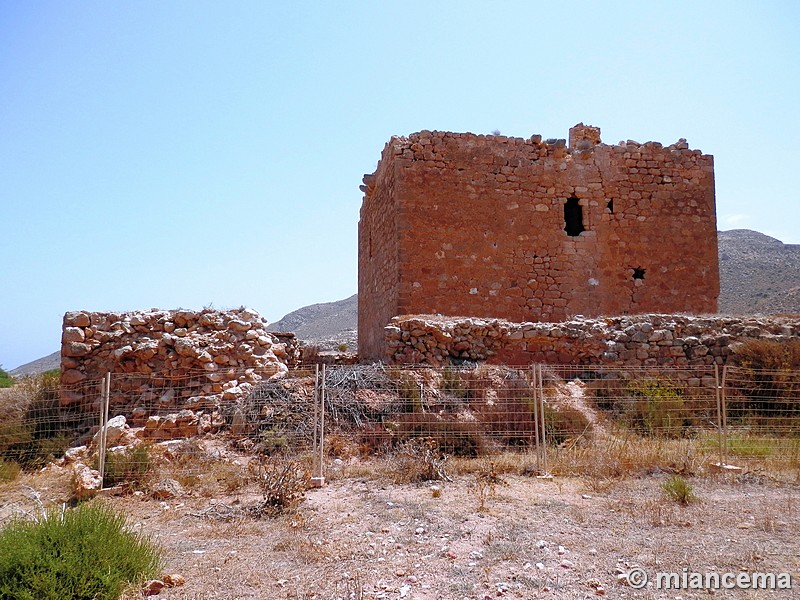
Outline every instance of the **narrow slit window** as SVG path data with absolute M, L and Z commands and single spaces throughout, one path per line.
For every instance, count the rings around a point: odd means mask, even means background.
M 645 276 L 645 273 L 646 269 L 639 267 L 635 267 L 633 270 L 633 279 L 636 280 L 643 280 Z
M 570 197 L 566 202 L 564 206 L 564 213 L 565 227 L 564 229 L 569 236 L 577 236 L 585 230 L 583 222 L 583 211 L 578 199 L 574 197 Z
M 611 214 L 612 213 L 613 215 L 614 211 L 614 204 L 613 199 L 609 199 L 607 203 L 607 207 Z

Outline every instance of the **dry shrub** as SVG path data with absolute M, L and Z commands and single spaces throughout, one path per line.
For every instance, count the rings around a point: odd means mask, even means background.
M 360 454 L 359 444 L 350 436 L 340 433 L 327 434 L 324 441 L 326 453 L 332 458 L 347 459 L 356 456 Z
M 613 434 L 593 438 L 593 444 L 588 445 L 576 444 L 570 447 L 550 449 L 548 453 L 549 467 L 554 474 L 571 474 L 582 475 L 589 470 L 594 478 L 608 478 L 612 479 L 628 476 L 636 476 L 656 472 L 667 472 L 693 475 L 701 469 L 702 453 L 698 451 L 701 445 L 697 440 L 641 437 L 622 430 Z
M 668 502 L 666 499 L 649 499 L 636 507 L 639 513 L 637 516 L 641 517 L 644 522 L 653 527 L 688 526 L 683 510 L 676 506 L 674 502 Z
M 416 438 L 408 440 L 400 446 L 399 451 L 393 456 L 391 473 L 394 482 L 400 484 L 427 481 L 443 480 L 447 481 L 451 480 L 445 469 L 445 464 L 449 456 L 442 452 L 436 440 L 430 437 Z
M 508 485 L 506 481 L 501 478 L 495 468 L 494 462 L 490 462 L 487 468 L 482 469 L 475 474 L 475 491 L 478 501 L 478 511 L 483 512 L 487 510 L 486 503 L 487 500 L 496 496 L 496 490 L 498 485 Z
M 176 470 L 170 474 L 171 478 L 176 480 L 185 490 L 190 490 L 202 497 L 209 498 L 236 493 L 248 484 L 248 477 L 243 467 L 232 463 L 221 461 L 213 461 L 202 466 L 202 470 Z
M 480 424 L 476 421 L 459 420 L 456 415 L 445 415 L 434 413 L 411 413 L 398 416 L 393 424 L 396 430 L 397 439 L 404 440 L 417 437 L 434 439 L 440 450 L 449 455 L 476 457 L 486 453 L 486 442 L 481 433 Z
M 773 340 L 752 339 L 738 345 L 730 363 L 742 369 L 736 376 L 736 388 L 743 399 L 730 403 L 729 414 L 743 420 L 780 433 L 794 433 L 800 425 L 800 406 L 797 399 L 800 394 L 800 340 L 792 340 L 781 342 Z
M 12 481 L 19 475 L 20 471 L 20 467 L 17 463 L 13 462 L 7 462 L 0 459 L 0 483 Z
M 585 433 L 590 429 L 590 424 L 586 416 L 575 408 L 566 406 L 562 407 L 553 407 L 546 405 L 544 406 L 545 418 L 545 429 L 548 440 L 555 444 L 563 444 L 572 445 Z
M 145 476 L 151 471 L 152 463 L 150 455 L 151 447 L 145 443 L 135 446 L 126 448 L 120 452 L 107 452 L 106 456 L 103 482 L 105 486 L 114 486 L 122 484 L 126 484 L 136 487 L 143 483 Z M 93 465 L 97 468 L 99 460 Z
M 214 455 L 204 448 L 195 437 L 182 442 L 171 450 L 172 457 L 163 461 L 154 461 L 161 472 L 178 481 L 185 489 L 197 492 L 200 496 L 207 497 L 217 496 L 221 493 L 230 494 L 234 493 L 247 485 L 248 479 L 243 466 L 231 462 Z
M 461 475 L 473 475 L 478 473 L 485 472 L 491 468 L 494 472 L 500 475 L 505 474 L 516 474 L 525 475 L 530 469 L 530 462 L 536 459 L 529 454 L 510 451 L 505 451 L 496 454 L 492 454 L 490 459 L 485 457 L 477 459 L 470 458 L 454 457 L 451 462 L 451 471 L 456 474 Z
M 16 463 L 24 470 L 33 470 L 42 467 L 55 458 L 61 456 L 68 447 L 70 440 L 61 429 L 61 420 L 59 416 L 59 371 L 54 369 L 36 377 L 26 378 L 12 388 L 4 391 L 2 406 L 0 406 L 3 416 L 0 426 L 0 460 Z
M 389 451 L 391 447 L 393 439 L 392 433 L 385 427 L 381 424 L 375 423 L 366 423 L 357 431 L 358 449 L 358 454 L 362 457 L 385 453 Z
M 319 363 L 321 348 L 317 345 L 304 345 L 300 347 L 301 357 L 301 364 L 305 366 L 312 365 Z
M 528 447 L 535 443 L 536 417 L 534 390 L 523 372 L 508 370 L 498 373 L 495 367 L 494 380 L 485 382 L 487 386 L 493 385 L 492 398 L 484 389 L 484 399 L 491 400 L 481 407 L 480 416 L 486 434 L 506 446 L 513 447 Z M 585 432 L 589 427 L 589 420 L 575 407 L 545 404 L 544 409 L 545 431 L 550 441 L 556 444 L 560 444 Z M 554 394 L 554 380 L 548 378 L 547 390 Z M 504 376 L 502 380 L 497 381 L 498 374 Z
M 776 371 L 783 370 L 800 370 L 800 340 L 796 339 L 785 341 L 780 341 L 756 338 L 745 341 L 735 347 L 735 353 L 731 358 L 731 364 L 747 369 Z
M 248 466 L 248 470 L 251 480 L 257 484 L 262 494 L 262 500 L 256 503 L 250 510 L 252 515 L 258 517 L 264 516 L 271 517 L 294 511 L 305 498 L 305 492 L 309 488 L 311 476 L 309 471 L 297 461 L 276 461 L 272 460 L 264 462 L 251 462 Z

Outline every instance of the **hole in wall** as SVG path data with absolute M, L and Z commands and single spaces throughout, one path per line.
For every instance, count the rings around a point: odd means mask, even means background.
M 633 270 L 633 279 L 636 280 L 643 280 L 645 276 L 646 269 L 639 267 L 635 267 Z
M 583 210 L 577 198 L 572 197 L 566 200 L 564 207 L 564 215 L 565 225 L 564 229 L 569 236 L 577 236 L 585 230 L 583 222 Z
M 609 199 L 607 203 L 607 208 L 613 215 L 614 211 L 614 204 L 613 199 Z

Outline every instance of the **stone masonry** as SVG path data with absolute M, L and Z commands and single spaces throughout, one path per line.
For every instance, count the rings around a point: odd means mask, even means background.
M 235 402 L 248 395 L 253 385 L 263 380 L 281 377 L 287 372 L 286 362 L 292 359 L 286 348 L 292 344 L 293 336 L 285 334 L 281 343 L 266 330 L 267 322 L 255 311 L 248 309 L 226 311 L 210 310 L 153 310 L 119 313 L 73 311 L 65 314 L 63 322 L 61 358 L 61 410 L 65 420 L 80 424 L 82 413 L 94 424 L 99 406 L 99 381 L 108 372 L 112 373 L 110 404 L 111 416 L 124 415 L 135 423 L 141 424 L 149 418 L 177 411 L 218 411 L 222 404 Z
M 555 140 L 424 131 L 405 137 L 393 137 L 385 147 L 375 173 L 365 176 L 359 231 L 359 354 L 362 361 L 387 358 L 384 328 L 395 315 L 430 314 L 506 319 L 521 322 L 559 322 L 578 314 L 588 316 L 652 313 L 714 313 L 719 291 L 713 163 L 713 157 L 690 149 L 684 139 L 665 147 L 656 142 L 639 143 L 631 140 L 614 145 L 601 144 L 599 128 L 579 124 L 570 130 L 569 141 Z
M 396 317 L 385 329 L 390 362 L 397 364 L 419 363 L 439 366 L 453 360 L 485 361 L 496 364 L 521 365 L 535 363 L 574 365 L 597 365 L 631 367 L 707 367 L 726 364 L 740 342 L 753 338 L 781 341 L 800 338 L 800 317 L 741 317 L 670 315 L 651 314 L 608 317 L 593 320 L 579 315 L 565 322 L 553 323 L 536 322 L 516 323 L 498 319 L 452 318 L 425 315 Z

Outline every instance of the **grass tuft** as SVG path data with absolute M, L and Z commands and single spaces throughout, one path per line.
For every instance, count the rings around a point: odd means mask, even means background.
M 682 477 L 675 475 L 662 483 L 661 487 L 669 499 L 681 504 L 686 505 L 696 500 L 693 490 L 693 486 Z

